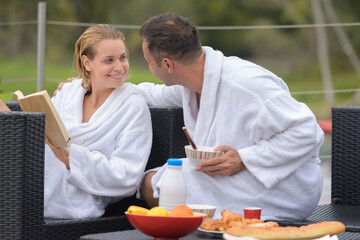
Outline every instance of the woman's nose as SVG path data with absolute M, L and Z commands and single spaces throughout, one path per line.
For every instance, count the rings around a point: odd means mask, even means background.
M 116 70 L 120 71 L 124 69 L 123 63 L 120 61 L 116 61 L 114 68 Z

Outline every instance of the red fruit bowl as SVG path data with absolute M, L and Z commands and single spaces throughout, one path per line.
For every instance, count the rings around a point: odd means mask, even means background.
M 137 214 L 133 214 L 126 212 L 125 213 L 130 223 L 137 229 L 143 233 L 150 236 L 154 237 L 155 240 L 159 240 L 164 239 L 168 240 L 172 239 L 174 240 L 187 235 L 191 233 L 197 229 L 201 225 L 202 221 L 206 216 L 205 215 L 195 216 L 180 217 L 164 216 L 152 216 Z

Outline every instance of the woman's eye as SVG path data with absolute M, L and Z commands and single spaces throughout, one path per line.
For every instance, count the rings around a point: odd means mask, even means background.
M 105 62 L 108 63 L 112 63 L 113 59 L 106 59 Z
M 126 60 L 128 58 L 126 57 L 128 56 L 124 55 L 120 57 L 120 60 Z

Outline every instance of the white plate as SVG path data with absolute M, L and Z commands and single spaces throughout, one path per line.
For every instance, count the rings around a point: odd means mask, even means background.
M 251 237 L 237 237 L 230 235 L 226 233 L 223 234 L 223 239 L 228 240 L 258 240 L 258 239 Z
M 257 240 L 256 238 L 248 237 L 238 237 L 232 236 L 226 233 L 223 234 L 223 239 L 228 240 Z M 312 239 L 315 240 L 338 240 L 337 235 L 331 236 L 327 235 L 325 236 L 320 238 Z M 309 240 L 311 240 L 310 238 Z
M 216 231 L 206 230 L 199 228 L 198 229 L 199 231 L 212 234 L 216 235 L 221 237 L 224 233 L 220 231 Z

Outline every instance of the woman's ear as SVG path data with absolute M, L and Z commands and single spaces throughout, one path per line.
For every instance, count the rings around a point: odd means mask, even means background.
M 90 60 L 86 55 L 82 55 L 81 58 L 81 60 L 84 66 L 87 71 L 91 71 Z
M 174 70 L 174 62 L 169 58 L 163 58 L 161 63 L 162 67 L 164 67 L 168 73 L 172 73 Z

